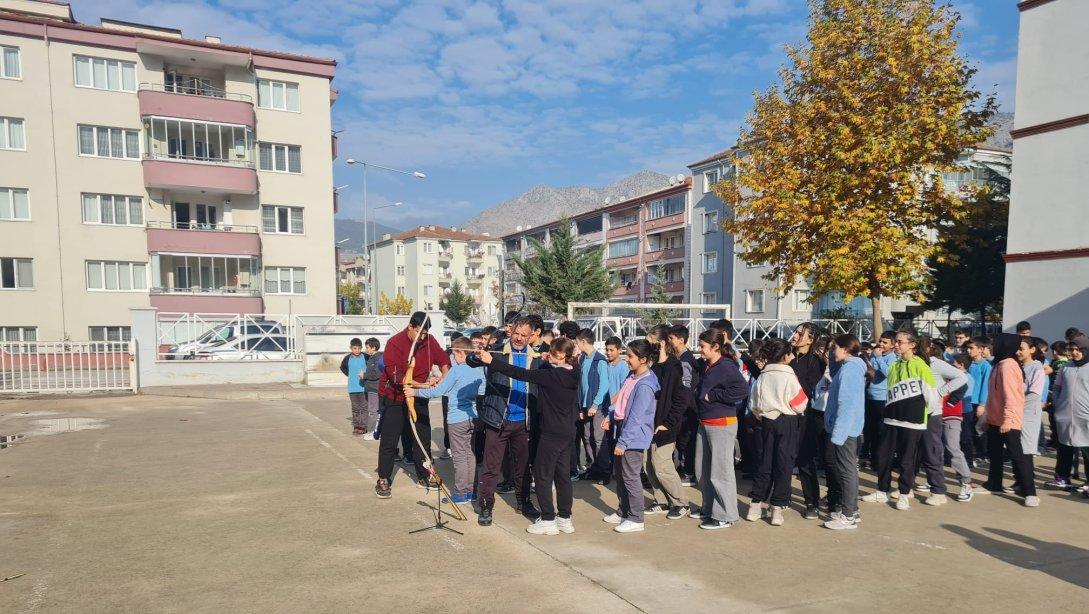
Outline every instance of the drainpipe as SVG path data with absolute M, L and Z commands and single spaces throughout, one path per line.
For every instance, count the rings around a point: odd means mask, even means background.
M 61 234 L 61 227 L 64 217 L 61 210 L 59 188 L 59 175 L 56 139 L 57 127 L 54 112 L 52 72 L 51 43 L 48 24 L 44 24 L 44 39 L 46 46 L 47 68 L 47 79 L 49 94 L 49 105 L 51 129 L 51 142 L 57 221 L 56 228 L 57 236 L 58 276 L 62 334 L 65 341 L 70 339 L 67 323 L 65 301 L 63 242 Z

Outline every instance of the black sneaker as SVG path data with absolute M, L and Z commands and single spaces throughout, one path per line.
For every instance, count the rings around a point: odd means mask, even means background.
M 527 500 L 518 504 L 517 511 L 527 518 L 535 519 L 541 516 L 539 510 L 533 505 L 532 501 Z
M 732 523 L 730 522 L 711 519 L 706 519 L 699 525 L 699 529 L 710 530 L 726 529 L 732 527 Z
M 688 516 L 689 510 L 687 506 L 675 506 L 670 509 L 666 517 L 667 519 L 671 520 L 675 520 L 684 518 Z
M 661 514 L 669 512 L 669 508 L 666 504 L 656 503 L 645 507 L 644 513 L 648 515 Z
M 819 510 L 817 506 L 813 505 L 806 506 L 803 516 L 806 519 L 819 519 Z
M 502 482 L 496 485 L 496 492 L 502 494 L 508 494 L 514 492 L 515 488 L 512 482 Z
M 383 499 L 391 498 L 392 494 L 389 480 L 385 479 L 378 479 L 375 488 L 375 492 L 378 498 Z
M 486 507 L 482 506 L 479 513 L 478 518 L 478 525 L 483 526 L 490 526 L 492 523 L 492 510 L 490 507 Z

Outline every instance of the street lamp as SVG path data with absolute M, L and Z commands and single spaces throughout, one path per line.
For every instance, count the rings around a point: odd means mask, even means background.
M 365 273 L 367 284 L 367 292 L 368 296 L 372 294 L 373 290 L 371 281 L 373 276 L 372 273 L 375 267 L 376 263 L 377 250 L 374 250 L 374 257 L 371 256 L 371 251 L 369 246 L 365 246 L 365 256 L 367 263 L 367 268 Z M 374 211 L 389 208 L 399 207 L 403 205 L 402 201 L 393 203 L 373 208 Z M 374 235 L 377 234 L 375 229 Z M 374 299 L 377 300 L 377 295 Z M 372 219 L 372 225 L 374 223 Z
M 412 176 L 421 180 L 426 179 L 426 175 L 420 171 L 406 171 L 374 164 L 352 158 L 348 158 L 345 162 L 349 165 L 361 165 L 363 168 L 363 201 L 364 245 L 364 252 L 369 253 L 367 233 L 367 218 L 368 204 L 367 181 L 367 171 L 368 167 L 372 167 L 394 173 Z M 364 311 L 369 313 L 368 309 L 371 305 L 365 304 Z M 364 303 L 369 303 L 369 297 L 370 291 Z M 368 268 L 368 283 L 370 280 L 370 273 Z

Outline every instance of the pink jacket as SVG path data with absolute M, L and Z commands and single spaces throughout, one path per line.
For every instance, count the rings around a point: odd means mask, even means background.
M 988 397 L 985 410 L 987 424 L 995 426 L 1008 426 L 1012 429 L 1021 430 L 1025 399 L 1025 384 L 1022 370 L 1017 361 L 1011 358 L 1003 360 L 996 365 L 992 371 L 989 383 Z

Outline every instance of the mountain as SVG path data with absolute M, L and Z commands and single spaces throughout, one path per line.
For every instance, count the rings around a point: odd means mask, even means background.
M 363 222 L 359 220 L 335 218 L 335 239 L 339 241 L 345 239 L 350 239 L 340 246 L 343 252 L 359 253 L 363 244 L 364 236 Z M 394 234 L 401 232 L 401 230 L 379 223 L 368 223 L 368 240 L 373 243 L 376 239 L 387 233 Z
M 484 210 L 461 225 L 460 229 L 475 232 L 488 232 L 497 236 L 514 232 L 517 226 L 535 226 L 556 220 L 565 215 L 575 215 L 603 206 L 607 197 L 614 203 L 668 186 L 669 176 L 644 169 L 600 188 L 586 186 L 564 187 L 557 188 L 540 185 L 517 197 L 500 203 Z

